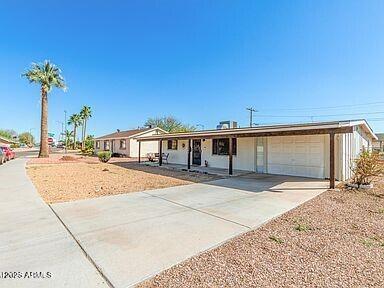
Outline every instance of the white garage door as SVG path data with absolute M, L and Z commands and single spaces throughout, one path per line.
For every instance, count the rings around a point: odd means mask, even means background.
M 269 174 L 275 174 L 310 177 L 319 178 L 324 178 L 324 135 L 312 135 L 310 136 L 294 136 L 272 137 L 268 138 L 267 159 L 267 169 Z

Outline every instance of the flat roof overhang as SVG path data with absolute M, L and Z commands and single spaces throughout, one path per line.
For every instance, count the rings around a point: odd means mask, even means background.
M 352 120 L 350 121 L 342 121 L 324 122 L 300 124 L 260 126 L 255 127 L 214 130 L 210 130 L 182 133 L 173 133 L 141 137 L 137 137 L 136 140 L 141 142 L 148 141 L 154 141 L 174 139 L 175 140 L 199 139 L 228 138 L 255 137 L 280 136 L 301 135 L 305 135 L 328 134 L 332 133 L 336 134 L 349 133 L 353 132 L 354 127 L 358 126 L 362 126 L 365 131 L 374 139 L 378 139 L 365 120 Z
M 265 126 L 261 127 L 249 128 L 225 129 L 221 130 L 212 130 L 184 133 L 177 133 L 158 135 L 143 137 L 138 137 L 136 141 L 152 141 L 167 140 L 171 139 L 176 140 L 198 139 L 202 138 L 206 139 L 221 138 L 230 138 L 253 137 L 281 136 L 302 135 L 307 135 L 328 134 L 332 133 L 336 134 L 347 133 L 352 133 L 354 126 L 348 125 L 349 126 L 329 125 L 313 125 L 291 126 L 275 126 L 269 127 Z

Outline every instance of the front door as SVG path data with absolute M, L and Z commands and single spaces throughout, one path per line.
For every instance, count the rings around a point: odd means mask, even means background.
M 199 165 L 201 165 L 201 140 L 193 140 L 192 145 L 192 164 Z

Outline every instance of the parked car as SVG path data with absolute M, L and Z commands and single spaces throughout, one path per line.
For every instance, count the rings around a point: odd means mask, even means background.
M 11 160 L 15 158 L 15 152 L 8 147 L 1 147 L 2 150 L 6 157 L 7 162 L 8 161 Z
M 0 149 L 0 165 L 1 165 L 6 162 L 6 156 L 2 149 Z

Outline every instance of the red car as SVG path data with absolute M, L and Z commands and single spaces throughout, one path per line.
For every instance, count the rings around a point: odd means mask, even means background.
M 8 147 L 1 147 L 2 150 L 6 157 L 7 162 L 8 161 L 15 158 L 15 152 L 13 151 Z

